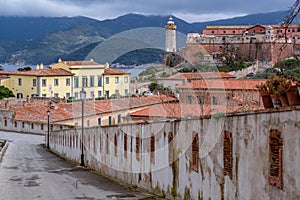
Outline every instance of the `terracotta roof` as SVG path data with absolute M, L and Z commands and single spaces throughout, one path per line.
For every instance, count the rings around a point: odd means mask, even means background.
M 236 78 L 236 77 L 230 74 L 223 72 L 199 72 L 195 73 L 179 73 L 171 76 L 167 78 L 160 78 L 158 79 L 169 80 L 181 80 L 183 79 L 192 80 L 211 79 L 227 79 L 231 78 L 232 79 Z
M 93 101 L 85 101 L 85 115 L 93 115 L 107 113 L 116 111 L 148 106 L 161 103 L 167 101 L 175 101 L 176 99 L 171 97 L 161 96 L 151 96 L 147 97 L 142 97 L 126 98 L 109 100 Z M 16 112 L 15 119 L 17 120 L 21 120 L 39 122 L 47 122 L 47 115 L 46 113 L 49 107 L 49 100 L 33 100 L 28 103 L 23 104 L 23 102 L 9 103 L 7 110 L 8 109 Z M 51 110 L 50 122 L 58 122 L 63 121 L 69 119 L 77 118 L 81 117 L 82 108 L 81 106 L 82 104 L 80 100 L 79 102 L 67 103 L 51 103 Z M 5 109 L 5 105 L 4 101 L 0 101 L 0 109 Z
M 135 118 L 149 118 L 153 117 L 166 118 L 172 118 L 193 117 L 205 115 L 211 115 L 216 113 L 219 112 L 227 113 L 241 111 L 243 111 L 247 108 L 244 106 L 235 106 L 213 105 L 208 105 L 208 104 L 201 106 L 203 105 L 197 104 L 189 104 L 169 103 L 166 103 L 162 104 L 156 104 L 135 112 L 130 113 L 130 117 Z M 263 109 L 263 107 L 255 106 L 256 107 L 251 107 L 251 110 L 254 110 Z
M 192 81 L 192 82 L 185 85 L 179 86 L 176 88 L 185 89 L 231 89 L 244 90 L 246 89 L 257 90 L 256 85 L 258 85 L 265 82 L 267 80 L 242 80 L 230 79 L 227 79 L 223 80 L 198 80 Z
M 232 75 L 224 72 L 202 72 L 198 73 L 182 73 L 181 75 L 187 79 L 189 80 L 206 79 L 217 79 L 230 78 L 234 78 L 236 77 Z
M 240 25 L 242 26 L 206 26 L 205 30 L 206 29 L 245 29 L 253 26 L 246 26 Z
M 130 74 L 130 73 L 123 70 L 121 70 L 110 68 L 105 68 L 104 73 L 102 74 L 107 75 L 117 75 Z
M 69 66 L 77 66 L 92 65 L 98 65 L 100 64 L 94 61 L 60 61 L 63 63 Z
M 54 69 L 46 68 L 44 69 L 35 70 L 23 71 L 0 71 L 0 75 L 17 75 L 34 76 L 70 76 L 74 75 L 70 72 L 66 70 L 62 69 Z

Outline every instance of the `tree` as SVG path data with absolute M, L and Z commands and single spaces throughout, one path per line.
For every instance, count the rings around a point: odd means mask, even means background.
M 0 99 L 12 97 L 16 97 L 15 96 L 12 91 L 7 88 L 8 87 L 0 86 Z

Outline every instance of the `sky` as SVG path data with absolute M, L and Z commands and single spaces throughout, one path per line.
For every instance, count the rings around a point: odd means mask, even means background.
M 124 14 L 133 13 L 149 15 L 173 15 L 182 19 L 188 22 L 200 22 L 246 15 L 249 14 L 288 10 L 293 5 L 296 0 L 0 0 L 0 15 L 5 16 L 37 16 L 54 17 L 67 16 L 71 17 L 76 16 L 84 16 L 101 20 L 115 18 Z

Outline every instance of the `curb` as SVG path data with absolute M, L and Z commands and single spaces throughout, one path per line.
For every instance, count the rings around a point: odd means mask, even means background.
M 0 162 L 1 162 L 4 155 L 7 149 L 9 144 L 7 140 L 4 146 L 0 152 Z

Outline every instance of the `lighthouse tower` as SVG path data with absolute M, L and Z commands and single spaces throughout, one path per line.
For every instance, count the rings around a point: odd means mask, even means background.
M 176 26 L 174 22 L 172 17 L 170 17 L 165 27 L 166 31 L 165 46 L 165 48 L 166 52 L 176 52 Z

